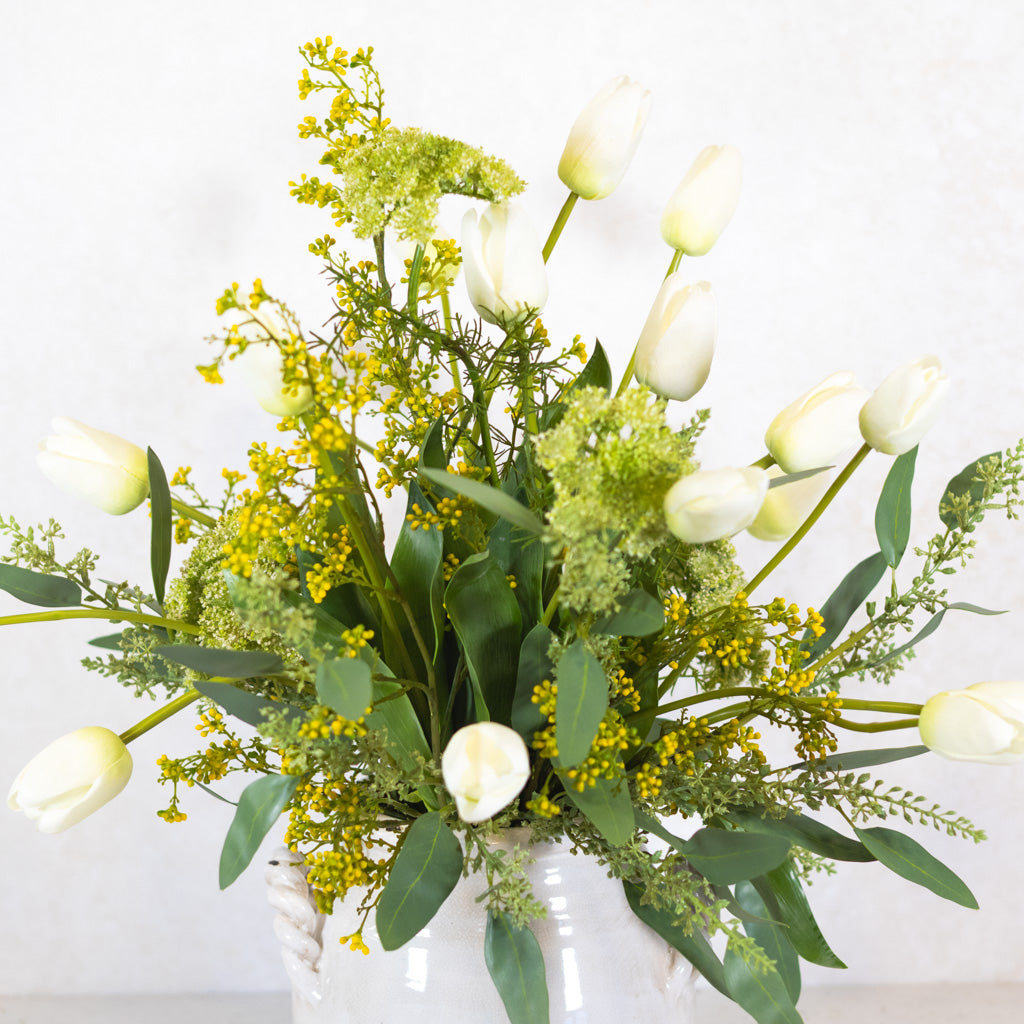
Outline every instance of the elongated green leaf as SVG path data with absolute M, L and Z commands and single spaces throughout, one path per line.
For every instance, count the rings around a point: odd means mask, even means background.
M 378 903 L 375 921 L 378 935 L 384 950 L 396 950 L 426 926 L 454 888 L 461 876 L 463 856 L 459 842 L 438 813 L 431 812 L 416 819 L 408 830 Z
M 815 476 L 834 468 L 833 466 L 823 466 L 819 467 L 771 478 L 768 483 L 769 490 Z
M 445 604 L 465 658 L 477 705 L 476 720 L 488 719 L 504 724 L 510 724 L 521 640 L 522 621 L 518 603 L 501 568 L 488 551 L 465 558 L 453 575 L 445 593 Z
M 547 654 L 556 636 L 548 627 L 539 623 L 527 634 L 520 651 L 515 694 L 511 716 L 511 725 L 529 745 L 535 732 L 546 724 L 547 719 L 540 712 L 537 704 L 532 701 L 533 689 L 544 680 L 554 679 L 553 664 Z
M 259 726 L 264 720 L 264 711 L 283 712 L 290 719 L 306 717 L 302 711 L 284 703 L 270 700 L 239 688 L 233 684 L 207 681 L 200 681 L 195 684 L 195 689 L 213 701 L 234 717 L 253 726 Z
M 971 512 L 984 500 L 984 484 L 976 479 L 980 466 L 994 459 L 1001 463 L 1001 453 L 997 451 L 981 457 L 969 464 L 959 473 L 950 480 L 946 487 L 939 505 L 940 520 L 950 529 L 958 528 L 958 520 L 956 514 L 948 508 L 943 512 L 943 506 L 948 506 L 954 498 L 968 497 Z
M 608 686 L 601 663 L 587 650 L 582 641 L 576 640 L 563 654 L 557 665 L 557 689 L 555 719 L 555 735 L 559 764 L 569 767 L 579 764 L 588 756 L 600 724 L 608 708 Z
M 248 865 L 263 840 L 274 825 L 293 794 L 300 780 L 300 776 L 280 775 L 266 775 L 249 784 L 242 793 L 222 849 L 219 870 L 219 884 L 221 889 L 226 888 L 235 881 Z
M 316 688 L 318 700 L 342 717 L 354 721 L 368 714 L 372 696 L 371 671 L 369 665 L 358 659 L 346 657 L 322 662 L 316 669 Z
M 774 967 L 762 972 L 753 972 L 731 943 L 727 946 L 724 962 L 724 974 L 729 995 L 760 1024 L 802 1024 L 802 1019 L 798 1013 L 782 979 Z
M 713 884 L 730 884 L 755 877 L 778 866 L 787 856 L 791 844 L 785 837 L 760 833 L 750 833 L 713 828 L 703 828 L 684 844 L 684 852 L 691 865 Z
M 929 748 L 923 745 L 914 745 L 896 748 L 883 748 L 843 752 L 830 755 L 823 759 L 804 762 L 796 766 L 807 770 L 852 771 L 918 756 L 927 753 Z
M 170 566 L 173 532 L 173 513 L 170 493 L 165 472 L 159 459 L 151 448 L 147 448 L 148 471 L 150 491 L 151 515 L 151 567 L 154 586 L 154 593 L 159 603 L 163 602 L 168 571 Z
M 121 650 L 121 642 L 123 637 L 123 633 L 119 632 L 117 633 L 109 634 L 89 640 L 88 645 L 107 650 L 113 650 L 117 651 Z
M 496 988 L 503 1001 L 510 1024 L 549 1024 L 549 1004 L 544 961 L 540 946 L 532 932 L 527 927 L 517 927 L 506 912 L 488 913 L 484 950 L 485 961 Z
M 736 884 L 735 897 L 741 908 L 755 919 L 744 921 L 744 931 L 756 941 L 774 962 L 777 971 L 793 1004 L 798 1001 L 801 988 L 799 957 L 789 940 L 786 928 L 772 919 L 772 913 L 753 884 L 747 880 Z
M 447 464 L 447 460 L 444 447 L 443 420 L 439 418 L 432 422 L 425 435 L 420 450 L 418 466 L 444 470 Z
M 879 827 L 867 829 L 855 829 L 857 836 L 878 861 L 900 876 L 925 887 L 940 896 L 971 909 L 978 909 L 977 900 L 966 885 L 954 872 L 939 861 L 912 838 L 895 830 Z
M 918 447 L 916 446 L 895 459 L 884 483 L 876 509 L 875 528 L 880 550 L 888 565 L 894 568 L 898 566 L 906 550 L 909 541 L 911 517 L 911 490 Z
M 698 969 L 703 977 L 716 989 L 728 996 L 723 966 L 701 931 L 700 921 L 692 921 L 689 933 L 682 923 L 676 923 L 673 913 L 663 909 L 657 909 L 643 902 L 644 888 L 624 880 L 623 886 L 628 904 L 635 915 L 651 928 Z
M 317 604 L 311 600 L 306 580 L 308 572 L 318 563 L 322 563 L 326 556 L 321 553 L 305 550 L 296 545 L 293 552 L 299 572 L 300 592 L 287 591 L 283 593 L 284 599 L 290 602 L 307 602 L 318 618 L 328 617 L 348 628 L 358 623 L 380 636 L 380 626 L 378 618 L 360 587 L 352 582 L 340 584 L 331 588 Z
M 543 525 L 533 512 L 507 494 L 489 485 L 471 478 L 421 465 L 419 472 L 433 483 L 467 497 L 491 513 L 533 533 L 539 534 L 543 533 Z
M 595 348 L 589 360 L 571 386 L 570 391 L 575 391 L 585 387 L 599 387 L 608 392 L 612 391 L 613 379 L 611 367 L 604 349 L 599 340 L 595 340 Z
M 937 630 L 947 612 L 951 610 L 962 610 L 988 616 L 1005 614 L 1007 610 L 992 610 L 964 602 L 955 602 L 935 613 L 925 626 L 909 641 L 868 665 L 866 671 L 877 667 L 902 654 L 929 636 Z
M 665 614 L 663 605 L 658 599 L 641 589 L 633 589 L 621 599 L 618 611 L 597 620 L 593 626 L 593 632 L 603 634 L 621 636 L 646 636 L 659 632 L 664 626 Z
M 230 800 L 218 793 L 210 787 L 194 779 L 193 781 L 196 786 L 219 801 L 228 804 L 237 808 L 238 802 Z
M 22 602 L 43 607 L 74 607 L 81 604 L 81 589 L 73 580 L 40 573 L 20 567 L 6 564 L 0 564 L 0 590 L 4 590 Z
M 787 861 L 780 866 L 752 881 L 769 915 L 785 927 L 787 941 L 796 952 L 807 961 L 829 968 L 845 969 L 846 965 L 833 952 L 824 938 L 814 918 L 802 886 L 791 862 Z M 785 979 L 785 971 L 780 970 Z M 787 982 L 787 988 L 793 993 Z
M 841 633 L 852 616 L 866 600 L 881 579 L 887 567 L 885 558 L 880 551 L 861 562 L 850 571 L 820 610 L 824 623 L 825 633 L 809 645 L 808 653 L 812 661 L 824 653 Z
M 515 584 L 513 592 L 519 604 L 524 628 L 531 628 L 540 621 L 542 614 L 542 590 L 544 559 L 544 544 L 538 536 L 514 526 L 505 520 L 499 520 L 490 532 L 487 547 L 506 574 L 513 577 Z
M 592 786 L 587 786 L 579 792 L 567 777 L 561 776 L 568 797 L 573 803 L 591 822 L 609 843 L 616 846 L 623 844 L 632 836 L 635 826 L 633 805 L 626 784 L 620 781 L 603 778 L 598 778 Z
M 760 832 L 771 835 L 777 835 L 820 856 L 835 860 L 858 862 L 867 862 L 874 859 L 861 843 L 838 832 L 823 823 L 792 810 L 787 811 L 784 817 L 778 818 L 761 813 L 763 809 L 732 809 L 725 816 L 729 822 L 748 832 Z
M 153 652 L 167 661 L 213 677 L 237 679 L 277 674 L 283 670 L 284 664 L 278 655 L 261 650 L 246 651 L 209 648 L 184 644 L 157 646 Z

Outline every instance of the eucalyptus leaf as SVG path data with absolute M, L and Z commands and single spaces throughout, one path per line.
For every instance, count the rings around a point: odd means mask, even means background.
M 233 684 L 208 681 L 199 681 L 194 684 L 196 689 L 234 717 L 257 728 L 264 720 L 266 711 L 283 712 L 288 719 L 295 719 L 305 717 L 302 711 L 286 703 L 274 701 L 249 692 Z
M 545 967 L 542 952 L 536 938 L 528 928 L 516 926 L 507 912 L 488 912 L 484 946 L 485 962 L 506 1010 L 510 1024 L 549 1024 L 549 1003 Z
M 890 567 L 897 568 L 909 543 L 911 516 L 911 486 L 913 481 L 918 447 L 916 446 L 895 459 L 885 480 L 876 509 L 875 520 L 875 529 L 881 552 Z
M 394 950 L 405 944 L 427 925 L 455 887 L 461 876 L 464 855 L 458 841 L 438 812 L 430 812 L 417 818 L 408 829 L 377 905 L 375 921 L 377 932 L 384 950 Z
M 635 589 L 628 592 L 619 602 L 619 607 L 617 611 L 596 621 L 592 628 L 595 633 L 618 636 L 630 636 L 641 637 L 657 633 L 663 628 L 665 621 L 664 607 L 658 599 L 642 589 Z
M 357 720 L 368 714 L 372 696 L 371 670 L 368 664 L 358 659 L 345 657 L 321 662 L 316 671 L 316 690 L 318 700 L 337 714 L 351 721 Z
M 949 481 L 939 505 L 939 516 L 944 525 L 952 530 L 958 527 L 957 515 L 950 510 L 943 511 L 943 505 L 949 505 L 952 499 L 968 496 L 971 509 L 979 506 L 984 499 L 985 484 L 976 479 L 980 466 L 994 459 L 1001 463 L 1002 453 L 998 451 L 981 457 L 968 465 Z
M 567 795 L 574 805 L 580 810 L 611 845 L 616 846 L 624 844 L 632 835 L 635 827 L 634 810 L 627 786 L 621 779 L 597 778 L 593 785 L 588 785 L 581 791 L 577 790 L 569 778 L 560 776 Z
M 72 580 L 40 573 L 17 566 L 0 563 L 0 590 L 4 590 L 22 602 L 38 606 L 54 608 L 65 607 L 74 607 L 81 604 L 81 588 Z
M 880 748 L 836 753 L 819 760 L 802 762 L 794 767 L 807 770 L 852 771 L 918 756 L 927 753 L 929 748 L 923 745 L 913 745 L 896 748 Z
M 760 1024 L 802 1024 L 802 1019 L 798 1013 L 782 979 L 774 967 L 763 971 L 754 971 L 735 950 L 731 941 L 727 947 L 724 962 L 724 973 L 728 994 Z
M 772 960 L 794 1006 L 800 997 L 801 981 L 799 957 L 788 937 L 787 930 L 783 925 L 769 918 L 772 913 L 751 881 L 742 881 L 735 886 L 735 897 L 741 908 L 754 918 L 744 921 L 744 931 L 756 941 Z
M 163 603 L 167 576 L 170 565 L 173 534 L 173 514 L 171 498 L 166 475 L 161 462 L 152 448 L 147 448 L 148 473 L 150 492 L 151 516 L 151 568 L 155 595 L 158 602 Z
M 212 648 L 183 644 L 157 646 L 152 651 L 167 661 L 213 677 L 238 679 L 279 674 L 284 668 L 284 663 L 278 655 L 263 650 L 235 650 Z
M 94 638 L 88 642 L 88 645 L 107 650 L 121 651 L 121 644 L 124 634 L 120 632 Z
M 543 534 L 543 524 L 532 511 L 501 490 L 474 479 L 449 472 L 421 465 L 419 472 L 433 483 L 465 496 L 496 516 L 503 518 L 513 524 L 536 534 Z
M 811 661 L 822 655 L 842 632 L 852 616 L 866 600 L 883 575 L 887 567 L 885 556 L 881 552 L 877 552 L 861 562 L 851 570 L 820 609 L 825 631 L 822 636 L 810 642 L 808 653 Z
M 564 651 L 557 665 L 557 689 L 554 727 L 559 764 L 570 767 L 579 764 L 588 756 L 608 706 L 608 685 L 601 662 L 588 651 L 581 640 L 577 640 Z
M 834 860 L 853 862 L 867 862 L 875 859 L 858 841 L 843 835 L 821 822 L 793 810 L 787 810 L 784 817 L 780 818 L 761 813 L 763 808 L 732 808 L 723 816 L 731 823 L 748 832 L 759 832 L 782 837 L 792 844 L 800 846 L 819 856 Z
M 730 884 L 755 877 L 778 866 L 787 857 L 791 843 L 781 836 L 704 827 L 685 843 L 684 853 L 691 865 L 713 884 Z
M 242 793 L 222 849 L 219 868 L 219 885 L 222 890 L 231 885 L 248 865 L 265 837 L 276 822 L 292 796 L 300 780 L 299 775 L 266 775 L 249 784 Z

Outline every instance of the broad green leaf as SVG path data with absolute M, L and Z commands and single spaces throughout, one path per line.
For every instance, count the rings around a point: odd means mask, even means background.
M 882 748 L 835 753 L 822 759 L 804 762 L 796 766 L 807 770 L 852 771 L 914 757 L 928 752 L 929 748 L 923 745 L 914 745 L 897 748 Z
M 592 785 L 586 786 L 583 791 L 578 791 L 569 778 L 560 775 L 566 793 L 575 806 L 586 816 L 608 842 L 614 846 L 623 845 L 632 835 L 635 827 L 634 810 L 627 786 L 624 781 L 600 778 Z
M 950 529 L 956 529 L 958 525 L 957 516 L 951 511 L 942 511 L 942 507 L 955 497 L 969 496 L 969 503 L 972 508 L 980 504 L 984 498 L 984 483 L 975 480 L 979 466 L 993 459 L 1001 462 L 1001 452 L 997 451 L 981 457 L 969 464 L 959 473 L 950 480 L 946 487 L 939 506 L 940 520 Z
M 741 908 L 755 919 L 744 921 L 743 927 L 747 934 L 757 942 L 772 960 L 794 1006 L 799 998 L 801 987 L 799 958 L 789 939 L 786 928 L 775 920 L 771 911 L 750 881 L 742 881 L 735 886 L 735 897 Z
M 357 720 L 368 714 L 372 696 L 371 670 L 367 663 L 356 658 L 345 657 L 322 662 L 316 669 L 316 690 L 318 700 L 337 714 L 351 721 Z
M 808 653 L 811 661 L 822 655 L 842 632 L 852 616 L 866 600 L 881 579 L 887 567 L 886 559 L 879 551 L 861 562 L 851 570 L 821 608 L 825 633 L 809 644 Z
M 595 340 L 595 348 L 589 360 L 570 387 L 570 392 L 586 387 L 599 387 L 607 392 L 611 391 L 613 384 L 613 378 L 610 364 L 604 349 L 599 340 Z
M 461 876 L 463 856 L 460 844 L 439 813 L 432 812 L 419 816 L 408 829 L 377 905 L 375 921 L 377 932 L 384 950 L 396 950 L 426 926 L 454 888 Z
M 542 523 L 532 511 L 501 490 L 471 478 L 421 465 L 419 472 L 433 483 L 469 498 L 489 512 L 533 533 L 541 534 L 544 528 Z
M 939 861 L 909 836 L 894 830 L 880 827 L 867 829 L 855 829 L 857 836 L 878 861 L 900 876 L 925 887 L 940 896 L 971 909 L 978 909 L 977 900 L 966 885 L 954 872 Z
M 165 472 L 159 459 L 151 448 L 147 448 L 148 471 L 150 491 L 151 515 L 151 568 L 155 595 L 158 602 L 163 602 L 167 577 L 171 558 L 173 531 L 173 513 L 170 493 Z
M 701 975 L 714 987 L 725 995 L 730 994 L 727 988 L 723 967 L 701 930 L 700 920 L 692 922 L 689 934 L 683 924 L 677 924 L 672 913 L 663 909 L 658 909 L 642 902 L 644 890 L 639 886 L 624 880 L 623 885 L 627 901 L 634 914 L 650 927 L 700 971 Z
M 476 702 L 476 719 L 509 724 L 516 683 L 522 624 L 519 606 L 505 576 L 497 562 L 489 552 L 481 552 L 464 560 L 452 576 L 445 593 L 445 605 L 466 661 Z
M 884 483 L 876 509 L 875 528 L 880 550 L 889 566 L 895 569 L 899 564 L 909 543 L 911 516 L 911 490 L 918 447 L 916 446 L 895 459 Z
M 841 834 L 823 823 L 789 809 L 782 819 L 761 813 L 762 808 L 741 809 L 736 808 L 723 815 L 727 820 L 747 832 L 758 832 L 779 836 L 818 855 L 829 859 L 853 862 L 866 862 L 875 859 L 858 841 Z
M 505 520 L 499 520 L 492 529 L 488 538 L 487 547 L 506 574 L 513 577 L 515 584 L 513 592 L 519 604 L 524 628 L 531 628 L 540 621 L 542 614 L 542 591 L 544 560 L 544 544 L 537 535 L 524 531 Z
M 685 843 L 684 852 L 691 865 L 713 884 L 730 884 L 755 877 L 778 866 L 788 854 L 791 843 L 781 836 L 704 827 Z
M 445 452 L 443 434 L 443 420 L 439 418 L 433 421 L 425 434 L 420 450 L 418 466 L 444 470 L 448 461 Z
M 782 979 L 774 967 L 762 972 L 752 971 L 730 942 L 727 947 L 724 962 L 724 973 L 728 994 L 760 1024 L 802 1024 L 802 1019 L 798 1013 Z
M 213 701 L 234 717 L 251 725 L 258 726 L 264 721 L 263 711 L 284 712 L 287 718 L 305 718 L 303 711 L 284 703 L 270 700 L 242 689 L 232 684 L 207 681 L 199 681 L 194 684 L 196 690 Z
M 358 623 L 380 636 L 379 620 L 360 587 L 352 582 L 341 584 L 332 588 L 316 604 L 311 600 L 306 582 L 307 573 L 318 563 L 323 561 L 324 554 L 306 550 L 297 546 L 292 550 L 299 570 L 300 594 L 289 591 L 283 593 L 285 600 L 300 599 L 310 606 L 318 617 L 325 616 L 348 627 Z
M 540 712 L 537 705 L 532 700 L 534 688 L 544 680 L 554 679 L 553 664 L 547 654 L 556 635 L 545 625 L 538 623 L 525 637 L 520 651 L 515 694 L 511 716 L 511 725 L 529 745 L 536 731 L 545 726 L 547 719 Z
M 791 862 L 788 861 L 764 875 L 751 881 L 762 899 L 768 915 L 785 927 L 787 941 L 799 956 L 812 963 L 831 968 L 845 969 L 846 965 L 833 952 L 824 938 L 814 918 L 802 886 Z
M 588 755 L 608 707 L 608 686 L 602 665 L 595 656 L 588 651 L 581 640 L 576 640 L 563 654 L 557 665 L 557 690 L 554 726 L 559 764 L 569 767 L 580 764 Z
M 294 792 L 300 780 L 299 775 L 266 775 L 249 784 L 241 795 L 221 853 L 219 869 L 219 885 L 222 890 L 232 884 L 249 864 L 266 835 L 275 824 Z
M 237 679 L 277 674 L 283 670 L 284 664 L 279 655 L 259 650 L 231 650 L 179 644 L 154 647 L 153 652 L 167 661 L 213 677 Z
M 593 632 L 607 635 L 640 637 L 657 633 L 663 628 L 665 620 L 664 607 L 658 599 L 641 589 L 633 589 L 620 600 L 618 611 L 597 620 L 593 626 Z
M 68 579 L 40 573 L 20 567 L 6 564 L 0 564 L 0 590 L 4 590 L 22 602 L 38 606 L 55 608 L 62 607 L 74 607 L 81 604 L 81 589 L 76 583 Z
M 527 927 L 517 927 L 506 912 L 488 913 L 484 947 L 485 962 L 506 1010 L 510 1024 L 549 1024 L 549 1004 L 544 961 L 540 946 L 532 932 Z
M 957 602 L 948 605 L 943 609 L 935 613 L 925 626 L 909 641 L 880 658 L 866 667 L 866 671 L 879 667 L 893 658 L 897 657 L 929 636 L 937 630 L 948 610 L 962 610 L 988 616 L 1005 614 L 1007 610 L 992 610 L 964 602 Z

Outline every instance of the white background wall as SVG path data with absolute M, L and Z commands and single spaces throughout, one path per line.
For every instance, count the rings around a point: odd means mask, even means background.
M 0 384 L 0 509 L 26 523 L 58 517 L 70 540 L 103 553 L 101 576 L 148 579 L 146 515 L 114 520 L 57 492 L 36 473 L 33 450 L 54 415 L 71 415 L 154 447 L 169 467 L 189 463 L 213 489 L 221 466 L 243 467 L 249 440 L 273 437 L 272 423 L 235 383 L 211 389 L 193 371 L 216 324 L 213 301 L 226 284 L 259 276 L 317 327 L 331 307 L 306 242 L 330 227 L 322 213 L 289 199 L 287 181 L 315 168 L 316 148 L 297 139 L 293 126 L 312 108 L 297 101 L 298 44 L 329 32 L 346 47 L 375 44 L 392 119 L 468 140 L 508 159 L 531 184 L 525 202 L 543 233 L 564 197 L 554 171 L 568 127 L 585 101 L 612 74 L 629 73 L 655 92 L 655 108 L 631 173 L 613 198 L 579 208 L 550 265 L 552 297 L 544 318 L 555 338 L 600 336 L 621 372 L 669 258 L 656 229 L 663 203 L 697 151 L 709 142 L 734 142 L 746 154 L 745 194 L 720 246 L 685 270 L 714 283 L 721 305 L 720 351 L 701 401 L 715 410 L 702 452 L 708 466 L 757 459 L 764 426 L 781 406 L 836 368 L 851 368 L 871 388 L 895 365 L 930 352 L 940 356 L 954 382 L 948 413 L 922 446 L 915 492 L 919 544 L 936 529 L 934 506 L 946 480 L 972 458 L 1009 443 L 1023 432 L 1022 318 L 1024 10 L 1011 0 L 846 0 L 563 2 L 270 3 L 265 0 L 183 0 L 171 5 L 3 1 L 0 37 L 0 277 L 4 298 Z M 133 784 L 113 805 L 65 834 L 43 838 L 15 814 L 0 813 L 0 992 L 272 990 L 284 987 L 257 869 L 221 895 L 215 865 L 231 809 L 198 793 L 188 799 L 189 822 L 171 827 L 157 819 L 156 756 L 188 751 L 195 735 L 184 719 L 138 740 Z M 886 776 L 974 817 L 992 837 L 978 849 L 926 831 L 918 837 L 964 876 L 983 905 L 973 914 L 868 865 L 848 865 L 810 891 L 819 920 L 855 983 L 1024 978 L 1024 768 L 994 769 L 925 758 L 895 766 Z M 49 739 L 86 723 L 122 729 L 152 709 L 77 666 L 93 627 L 62 624 L 4 629 L 0 775 L 6 781 Z M 890 695 L 909 700 L 981 679 L 1024 677 L 1019 635 L 1024 608 L 1024 526 L 992 520 L 981 533 L 978 559 L 955 583 L 955 598 L 1012 610 L 1004 619 L 949 618 Z M 849 567 L 873 550 L 872 507 L 889 460 L 875 456 L 772 585 L 792 600 L 819 605 Z M 772 550 L 748 539 L 742 557 L 753 571 Z M 3 596 L 0 615 L 20 607 Z

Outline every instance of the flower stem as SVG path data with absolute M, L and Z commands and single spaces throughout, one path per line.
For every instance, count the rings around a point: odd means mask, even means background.
M 120 609 L 94 609 L 73 608 L 0 617 L 0 626 L 33 622 L 54 621 L 66 619 L 101 619 L 113 622 L 120 622 L 124 621 L 148 625 L 160 626 L 166 629 L 197 635 L 201 633 L 199 627 L 187 622 L 168 619 L 154 615 Z
M 155 712 L 120 734 L 120 739 L 126 744 L 137 738 L 194 702 L 202 696 L 197 690 L 191 689 Z
M 806 535 L 856 469 L 872 449 L 864 443 L 826 492 L 822 499 L 799 528 L 759 572 L 742 589 L 748 596 L 775 569 Z
M 579 197 L 577 193 L 571 192 L 560 210 L 542 251 L 543 262 L 547 262 L 572 212 Z
M 178 499 L 172 497 L 171 506 L 182 515 L 200 524 L 209 527 L 217 526 L 217 520 L 195 509 Z
M 918 718 L 900 719 L 894 721 L 863 723 L 849 721 L 840 717 L 834 717 L 829 724 L 852 731 L 873 733 L 918 727 Z

